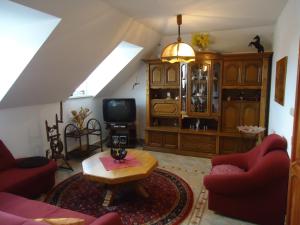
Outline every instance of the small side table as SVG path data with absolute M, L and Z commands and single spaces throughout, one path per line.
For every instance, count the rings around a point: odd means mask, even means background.
M 265 128 L 264 127 L 252 126 L 238 126 L 237 128 L 241 134 L 248 136 L 252 136 L 257 138 L 256 145 L 259 145 L 262 141 L 263 134 L 265 130 Z
M 64 132 L 64 136 L 65 154 L 67 159 L 69 159 L 69 155 L 68 148 L 67 139 L 69 138 L 78 139 L 79 141 L 79 147 L 71 152 L 75 154 L 73 155 L 78 155 L 82 157 L 89 155 L 90 153 L 98 148 L 100 148 L 101 153 L 103 151 L 102 144 L 102 131 L 101 126 L 99 121 L 95 119 L 90 119 L 87 123 L 87 127 L 81 130 L 75 125 L 73 124 L 68 124 L 65 128 Z M 91 145 L 90 142 L 89 137 L 90 135 L 94 135 L 99 136 L 99 144 L 100 145 L 96 144 Z M 86 136 L 86 146 L 85 148 L 82 144 L 82 137 Z

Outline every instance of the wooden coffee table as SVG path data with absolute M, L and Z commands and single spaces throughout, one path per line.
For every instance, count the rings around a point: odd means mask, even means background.
M 148 194 L 144 188 L 138 181 L 145 178 L 149 176 L 153 170 L 157 167 L 158 163 L 156 159 L 152 155 L 146 151 L 141 150 L 127 149 L 128 153 L 136 158 L 140 163 L 138 166 L 130 167 L 108 171 L 105 169 L 102 163 L 99 158 L 105 156 L 110 156 L 110 151 L 101 152 L 94 155 L 86 159 L 82 162 L 83 174 L 87 179 L 105 184 L 107 188 L 107 193 L 104 201 L 102 206 L 107 206 L 112 203 L 113 199 L 115 193 L 121 189 L 123 185 L 129 186 L 135 189 L 138 194 L 144 197 L 148 197 Z

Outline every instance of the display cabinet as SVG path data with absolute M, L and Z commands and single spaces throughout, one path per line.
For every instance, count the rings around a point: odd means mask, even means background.
M 198 63 L 190 63 L 188 66 L 188 96 L 187 101 L 188 99 L 188 114 L 191 115 L 209 115 L 210 111 L 209 104 L 210 106 L 210 101 L 209 103 L 210 98 L 209 93 L 210 95 L 210 81 L 209 77 L 210 71 L 210 66 L 211 66 L 209 62 L 200 62 Z
M 237 126 L 244 125 L 261 126 L 267 128 L 269 90 L 268 86 L 272 53 L 219 54 L 208 52 L 196 53 L 196 61 L 188 64 L 184 63 L 163 63 L 159 60 L 144 60 L 148 64 L 147 83 L 147 104 L 145 139 L 144 149 L 168 152 L 186 155 L 210 157 L 216 154 L 225 154 L 235 152 L 245 152 L 254 146 L 256 140 L 252 137 L 246 137 L 239 133 Z
M 219 115 L 221 107 L 220 108 L 221 94 L 221 83 L 222 65 L 222 61 L 220 60 L 213 60 L 212 63 L 212 72 L 210 77 L 211 81 L 211 103 L 210 105 L 211 109 L 210 111 L 212 115 Z

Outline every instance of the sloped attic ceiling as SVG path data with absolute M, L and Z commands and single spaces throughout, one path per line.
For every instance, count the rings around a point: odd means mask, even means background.
M 0 108 L 5 108 L 49 103 L 67 99 L 80 84 L 112 50 L 118 43 L 124 40 L 144 47 L 144 50 L 139 55 L 139 59 L 143 57 L 159 43 L 160 37 L 159 33 L 143 25 L 138 23 L 128 16 L 113 8 L 101 1 L 97 0 L 89 0 L 88 3 L 83 0 L 66 0 L 62 1 L 58 0 L 45 1 L 33 0 L 14 0 L 16 2 L 52 15 L 61 18 L 60 23 L 27 66 L 15 83 L 0 103 Z M 130 69 L 134 71 L 135 67 Z

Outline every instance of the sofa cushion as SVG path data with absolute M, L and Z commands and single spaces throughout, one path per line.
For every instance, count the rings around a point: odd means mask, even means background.
M 16 163 L 14 158 L 13 156 L 2 141 L 0 139 L 0 171 L 14 167 Z
M 217 165 L 213 167 L 210 173 L 210 175 L 216 175 L 233 174 L 240 174 L 245 172 L 244 170 L 236 166 L 228 164 L 220 164 L 222 165 Z
M 23 187 L 27 185 L 33 185 L 32 182 L 36 180 L 38 181 L 40 177 L 48 176 L 48 175 L 53 173 L 56 169 L 57 167 L 55 162 L 54 161 L 50 161 L 47 165 L 39 167 L 27 169 L 19 168 L 12 168 L 8 170 L 1 171 L 0 176 L 0 180 L 4 181 L 6 182 L 0 182 L 0 191 L 15 192 L 13 191 L 18 190 Z
M 80 218 L 85 220 L 85 224 L 89 224 L 96 220 L 96 218 L 88 215 L 73 211 L 61 208 L 41 202 L 27 199 L 10 193 L 0 192 L 0 210 L 9 213 L 20 216 L 26 218 L 42 218 L 40 217 L 49 218 L 61 218 L 65 217 Z
M 10 225 L 48 225 L 46 224 L 41 222 L 37 222 L 30 219 L 25 218 L 15 215 L 1 211 L 0 212 L 0 220 L 1 224 Z
M 30 157 L 22 159 L 17 162 L 17 167 L 22 168 L 32 168 L 44 166 L 48 164 L 49 163 L 49 159 L 45 157 L 37 156 L 33 157 Z

